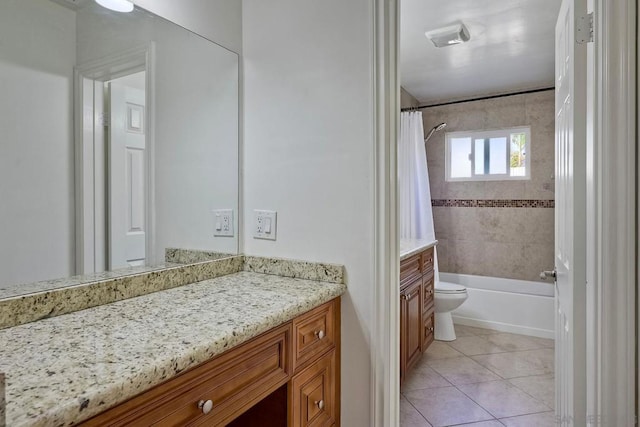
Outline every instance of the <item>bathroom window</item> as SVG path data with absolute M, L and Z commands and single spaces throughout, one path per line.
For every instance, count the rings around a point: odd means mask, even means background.
M 485 131 L 451 132 L 446 133 L 446 181 L 515 180 L 530 179 L 530 127 L 519 127 L 506 129 Z

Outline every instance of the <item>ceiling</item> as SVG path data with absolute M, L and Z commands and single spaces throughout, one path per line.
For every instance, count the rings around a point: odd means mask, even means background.
M 429 104 L 533 89 L 553 87 L 554 82 L 554 50 L 555 24 L 560 6 L 560 0 L 401 0 L 401 25 L 400 58 L 401 86 L 423 104 Z M 466 25 L 471 35 L 470 42 L 437 49 L 423 34 L 427 31 L 461 22 Z

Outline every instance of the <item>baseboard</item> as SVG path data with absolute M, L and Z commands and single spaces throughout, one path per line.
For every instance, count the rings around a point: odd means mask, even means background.
M 552 330 L 541 329 L 524 326 L 484 320 L 462 317 L 453 315 L 452 317 L 455 325 L 456 324 L 488 329 L 498 331 L 544 338 L 554 339 L 554 331 Z

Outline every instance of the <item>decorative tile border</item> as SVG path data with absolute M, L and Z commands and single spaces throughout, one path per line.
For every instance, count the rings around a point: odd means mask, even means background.
M 473 199 L 436 199 L 432 200 L 432 207 L 465 207 L 488 208 L 555 208 L 555 200 L 544 200 L 522 199 L 503 200 Z

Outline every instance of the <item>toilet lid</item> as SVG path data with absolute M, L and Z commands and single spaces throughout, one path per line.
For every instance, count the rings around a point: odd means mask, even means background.
M 435 292 L 440 293 L 448 293 L 446 294 L 455 293 L 461 293 L 466 292 L 466 287 L 462 285 L 448 282 L 438 281 L 435 285 Z

